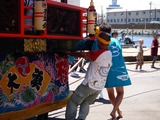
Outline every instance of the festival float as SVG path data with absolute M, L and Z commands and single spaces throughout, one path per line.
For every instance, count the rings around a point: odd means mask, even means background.
M 1 40 L 0 49 L 0 120 L 16 120 L 27 119 L 36 116 L 40 116 L 52 111 L 59 109 L 65 106 L 67 102 L 70 97 L 71 93 L 69 89 L 68 78 L 69 67 L 68 60 L 68 56 L 63 52 L 67 50 L 71 51 L 80 49 L 74 46 L 82 40 L 86 39 L 88 42 L 83 49 L 83 50 L 87 49 L 88 45 L 93 41 L 94 28 L 96 24 L 96 13 L 93 6 L 93 1 L 91 0 L 91 5 L 89 9 L 67 4 L 67 3 L 58 2 L 51 0 L 12 0 L 8 1 L 4 0 L 1 0 L 0 9 L 0 42 Z M 88 37 L 91 33 L 92 38 Z

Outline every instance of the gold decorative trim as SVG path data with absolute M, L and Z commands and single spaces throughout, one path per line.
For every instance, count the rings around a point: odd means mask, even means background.
M 47 39 L 24 39 L 24 51 L 27 52 L 32 52 L 30 53 L 35 52 L 42 52 L 46 51 L 46 45 L 47 47 L 46 40 Z

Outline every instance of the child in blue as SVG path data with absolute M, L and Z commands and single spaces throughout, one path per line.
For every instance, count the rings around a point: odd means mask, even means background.
M 118 35 L 118 33 L 113 31 L 111 41 L 108 47 L 109 47 L 110 50 L 112 54 L 112 65 L 110 69 L 109 74 L 108 74 L 106 83 L 105 88 L 107 89 L 108 95 L 108 96 L 110 100 L 113 105 L 113 109 L 111 113 L 110 114 L 113 120 L 116 118 L 116 110 L 118 114 L 117 120 L 118 119 L 123 118 L 122 113 L 119 108 L 120 105 L 123 99 L 124 91 L 123 86 L 126 86 L 131 85 L 131 81 L 128 74 L 124 60 L 122 53 L 122 49 L 120 44 L 118 40 L 116 39 Z M 110 25 L 106 24 L 102 24 L 101 26 L 100 24 L 100 31 L 104 31 L 109 33 L 111 32 L 111 28 Z M 93 44 L 92 49 L 96 50 L 99 49 L 97 45 L 97 39 Z M 117 95 L 116 97 L 114 94 L 114 87 L 115 87 Z M 108 28 L 107 30 L 105 29 L 105 30 L 102 28 Z M 108 26 L 109 27 L 104 27 L 104 26 Z
M 128 74 L 124 60 L 122 53 L 122 49 L 120 44 L 118 40 L 116 39 L 118 35 L 119 34 L 115 32 L 111 34 L 113 35 L 112 36 L 111 41 L 109 45 L 109 48 L 112 53 L 112 64 L 113 64 L 110 69 L 107 79 L 105 87 L 107 90 L 109 98 L 114 107 L 113 108 L 112 112 L 109 114 L 111 115 L 113 120 L 116 118 L 116 110 L 118 114 L 118 115 L 117 119 L 122 118 L 122 113 L 119 108 L 120 105 L 123 99 L 124 91 L 123 86 L 126 86 L 131 85 L 131 81 Z M 115 87 L 117 94 L 117 96 L 114 95 L 114 87 Z

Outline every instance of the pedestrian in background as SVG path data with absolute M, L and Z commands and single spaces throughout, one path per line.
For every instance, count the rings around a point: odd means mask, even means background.
M 139 43 L 137 47 L 138 53 L 136 57 L 136 68 L 135 68 L 137 72 L 138 68 L 139 66 L 139 71 L 143 70 L 142 69 L 142 65 L 144 64 L 143 49 L 143 45 L 144 41 L 141 39 L 139 39 Z
M 84 73 L 86 73 L 86 71 L 84 67 L 86 65 L 86 61 L 83 57 L 83 59 L 79 65 L 79 72 Z
M 70 69 L 78 62 L 78 58 L 77 58 L 73 56 L 69 56 L 69 59 Z M 75 68 L 70 74 L 70 76 L 76 78 L 80 78 L 79 74 L 76 72 L 78 67 L 79 66 L 75 67 Z
M 158 40 L 159 36 L 160 35 L 156 34 L 155 33 L 154 38 L 152 41 L 151 45 L 151 49 L 152 63 L 151 68 L 155 68 L 154 63 L 155 65 L 155 63 L 158 58 L 158 53 L 159 41 Z

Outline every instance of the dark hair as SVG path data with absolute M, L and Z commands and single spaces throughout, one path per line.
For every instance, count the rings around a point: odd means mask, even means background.
M 99 35 L 99 37 L 107 41 L 110 41 L 110 34 L 106 32 L 101 32 Z
M 110 34 L 106 32 L 101 32 L 98 37 L 98 40 L 104 44 L 109 44 L 110 42 Z M 100 40 L 100 38 L 101 38 L 101 39 Z M 104 43 L 104 41 L 105 41 L 105 42 Z
M 111 32 L 111 25 L 110 25 L 106 23 L 103 23 L 99 26 L 100 30 L 101 31 L 106 32 L 110 34 Z
M 118 35 L 118 32 L 117 31 L 113 31 L 112 33 L 112 37 L 114 34 Z

